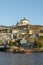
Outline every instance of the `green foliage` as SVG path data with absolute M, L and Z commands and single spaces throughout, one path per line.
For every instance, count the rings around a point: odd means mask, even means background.
M 43 39 L 43 36 L 39 36 L 38 39 Z
M 40 44 L 39 42 L 37 45 L 38 48 L 41 48 L 42 46 L 41 42 Z
M 43 47 L 43 41 L 42 43 L 43 40 L 39 39 L 37 42 L 37 48 L 39 48 Z
M 9 46 L 15 46 L 13 45 L 17 46 L 18 44 L 15 40 L 15 42 L 10 41 L 9 44 Z
M 38 44 L 36 44 L 38 43 L 34 44 L 34 47 L 37 48 Z
M 15 42 L 13 42 L 13 45 L 18 46 L 18 44 L 15 40 Z

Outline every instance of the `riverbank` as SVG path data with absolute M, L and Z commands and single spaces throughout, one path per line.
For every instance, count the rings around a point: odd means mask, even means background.
M 16 53 L 27 54 L 34 52 L 43 52 L 43 47 L 39 48 L 34 48 L 28 49 L 30 48 L 27 49 L 22 47 L 12 46 L 8 48 L 0 48 L 0 52 L 9 52 Z
M 34 48 L 30 50 L 32 51 L 30 52 L 43 52 L 43 48 Z
M 15 50 L 14 49 L 13 53 L 17 53 L 20 54 L 18 53 L 25 54 L 29 54 L 35 52 L 43 52 L 43 48 L 38 48 L 28 49 L 20 48 Z M 10 52 L 12 52 L 11 50 Z

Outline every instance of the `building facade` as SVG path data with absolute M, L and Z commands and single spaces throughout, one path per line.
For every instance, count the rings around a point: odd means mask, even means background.
M 8 39 L 19 38 L 23 38 L 23 36 L 26 40 L 29 36 L 30 35 L 37 34 L 41 36 L 43 36 L 43 31 L 42 33 L 43 29 L 43 26 L 37 25 L 32 25 L 28 22 L 30 21 L 25 18 L 23 18 L 23 19 L 18 22 L 17 22 L 15 26 L 8 26 L 10 27 L 6 26 L 0 26 L 0 40 L 1 38 Z

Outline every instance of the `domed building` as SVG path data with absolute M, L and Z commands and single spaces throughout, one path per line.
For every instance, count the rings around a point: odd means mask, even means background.
M 24 17 L 21 21 L 20 19 L 21 24 L 23 25 L 27 25 L 29 21 L 25 18 Z
M 18 23 L 17 21 L 16 28 L 17 29 L 19 30 L 19 37 L 27 37 L 25 36 L 29 35 L 29 31 L 30 27 L 29 20 L 25 18 L 21 19 Z
M 29 24 L 29 20 L 28 20 L 25 18 L 24 18 L 20 20 L 21 21 L 17 23 L 18 26 L 27 25 Z

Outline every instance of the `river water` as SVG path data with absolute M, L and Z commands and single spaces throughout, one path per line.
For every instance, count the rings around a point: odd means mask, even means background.
M 25 54 L 16 54 L 5 52 L 7 53 L 3 52 L 0 52 L 0 65 L 43 65 L 43 53 L 37 53 Z

